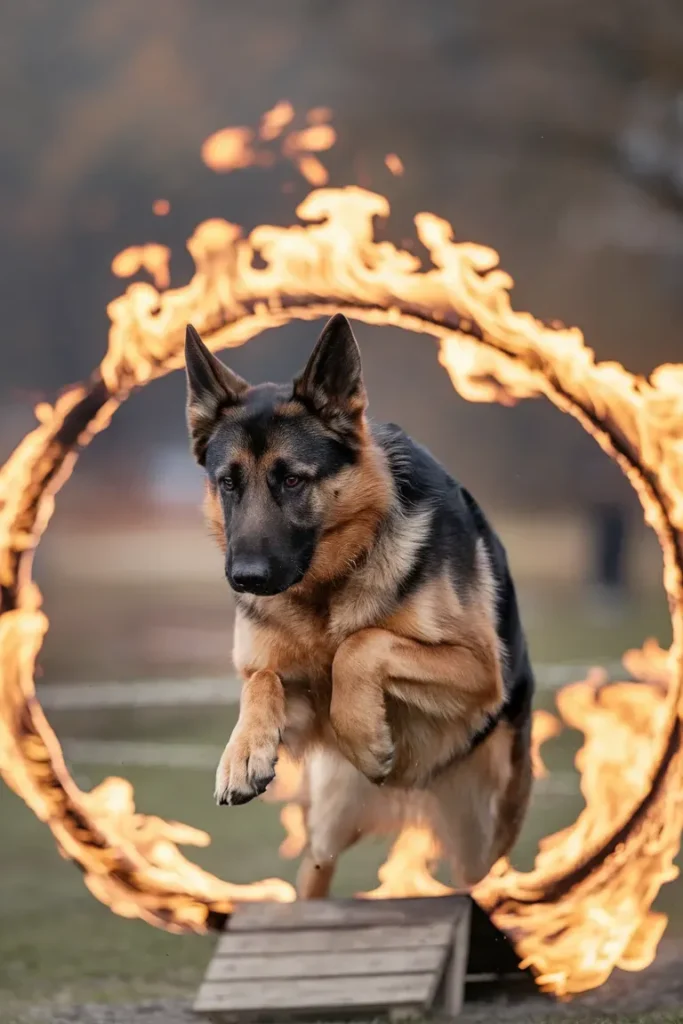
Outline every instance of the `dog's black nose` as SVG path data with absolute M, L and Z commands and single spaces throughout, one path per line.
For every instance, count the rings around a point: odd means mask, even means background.
M 233 560 L 229 575 L 230 581 L 235 590 L 258 594 L 267 593 L 271 587 L 271 573 L 268 559 L 253 557 Z

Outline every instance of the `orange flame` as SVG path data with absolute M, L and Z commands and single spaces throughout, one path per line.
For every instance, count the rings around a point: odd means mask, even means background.
M 249 167 L 255 163 L 255 155 L 251 144 L 254 134 L 252 130 L 244 127 L 228 127 L 216 132 L 207 138 L 202 146 L 201 153 L 202 159 L 206 165 L 216 172 L 229 172 L 235 169 Z
M 93 378 L 39 409 L 39 426 L 24 439 L 0 472 L 0 769 L 6 781 L 49 826 L 63 852 L 83 868 L 89 889 L 116 912 L 174 930 L 202 930 L 240 899 L 292 899 L 292 888 L 278 879 L 240 887 L 218 880 L 185 860 L 176 844 L 208 841 L 203 833 L 136 812 L 129 784 L 110 779 L 88 794 L 76 788 L 33 691 L 33 668 L 47 624 L 31 574 L 33 554 L 49 522 L 57 492 L 69 476 L 80 449 L 102 428 L 133 389 L 182 365 L 185 323 L 194 322 L 213 350 L 242 344 L 266 329 L 297 319 L 313 319 L 340 309 L 368 323 L 395 325 L 439 339 L 439 358 L 459 393 L 473 401 L 513 401 L 541 394 L 576 418 L 627 474 L 661 543 L 675 640 L 669 653 L 651 644 L 624 657 L 637 682 L 605 685 L 598 675 L 563 690 L 557 703 L 564 722 L 584 732 L 584 745 L 577 759 L 585 808 L 573 826 L 543 840 L 533 870 L 522 874 L 501 861 L 474 894 L 512 941 L 545 990 L 566 995 L 600 985 L 615 966 L 638 971 L 652 960 L 667 920 L 649 909 L 662 884 L 673 879 L 683 820 L 681 725 L 683 606 L 683 366 L 662 366 L 645 381 L 615 363 L 598 363 L 577 329 L 550 327 L 510 307 L 511 282 L 491 248 L 455 241 L 450 223 L 428 212 L 415 216 L 416 231 L 431 260 L 425 268 L 412 253 L 374 237 L 374 220 L 389 215 L 387 198 L 355 187 L 313 190 L 298 207 L 300 222 L 285 228 L 262 224 L 245 237 L 239 227 L 219 218 L 200 225 L 187 244 L 196 269 L 186 286 L 165 290 L 137 281 L 109 306 L 111 326 L 107 351 Z M 439 854 L 432 837 L 418 828 L 401 833 L 370 897 L 444 892 L 430 871 Z M 298 773 L 283 765 L 279 797 L 300 805 Z M 305 840 L 303 814 L 289 810 L 284 817 L 294 850 Z M 551 723 L 536 719 L 536 751 Z M 140 252 L 119 258 L 127 277 Z
M 395 176 L 402 176 L 404 172 L 404 166 L 400 157 L 394 153 L 390 153 L 385 156 L 385 164 L 389 171 Z
M 303 177 L 311 184 L 315 186 L 321 186 L 327 183 L 328 179 L 328 173 L 325 167 L 315 156 L 309 154 L 305 154 L 296 158 L 295 161 Z
M 536 710 L 533 715 L 532 738 L 531 747 L 533 774 L 536 779 L 547 778 L 548 772 L 541 755 L 541 748 L 543 744 L 560 733 L 562 729 L 562 723 L 555 715 L 543 710 Z
M 438 843 L 429 829 L 410 826 L 403 829 L 394 843 L 386 861 L 378 873 L 380 884 L 376 889 L 364 894 L 366 898 L 378 899 L 385 898 L 432 897 L 450 894 L 453 890 L 436 880 L 431 873 L 438 864 L 441 852 Z
M 290 133 L 286 138 L 283 145 L 284 152 L 289 155 L 301 152 L 319 152 L 329 150 L 336 143 L 336 132 L 330 124 L 317 124 L 301 131 Z
M 293 106 L 289 101 L 280 101 L 270 110 L 263 114 L 260 124 L 259 134 L 262 139 L 268 141 L 273 140 L 279 136 L 284 128 L 293 120 L 295 113 Z
M 132 277 L 141 270 L 147 271 L 153 279 L 157 288 L 162 289 L 168 288 L 170 281 L 169 263 L 171 253 L 167 246 L 151 243 L 141 246 L 131 246 L 118 253 L 114 258 L 111 265 L 112 273 L 121 278 Z
M 308 127 L 291 131 L 282 139 L 281 150 L 282 155 L 292 161 L 309 184 L 319 186 L 327 184 L 329 173 L 314 153 L 330 150 L 336 141 L 336 131 L 327 121 L 332 111 L 323 107 L 310 110 L 307 115 Z M 271 167 L 277 157 L 271 149 L 255 146 L 256 134 L 252 129 L 243 127 L 227 127 L 211 135 L 203 144 L 201 153 L 204 163 L 215 171 L 225 173 L 252 166 Z M 271 142 L 279 138 L 295 116 L 294 107 L 287 101 L 281 101 L 261 117 L 257 138 L 263 142 Z

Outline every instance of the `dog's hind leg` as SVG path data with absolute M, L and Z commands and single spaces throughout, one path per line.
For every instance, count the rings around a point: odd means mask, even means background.
M 308 842 L 297 877 L 297 893 L 300 899 L 324 898 L 328 895 L 339 855 L 359 839 L 363 831 L 362 824 L 367 803 L 372 797 L 372 785 L 338 752 L 328 749 L 317 749 L 308 756 L 306 764 L 308 800 L 306 819 Z
M 469 888 L 484 878 L 498 859 L 508 853 L 521 827 L 530 792 L 530 775 L 525 758 L 518 755 L 515 731 L 502 722 L 486 740 L 461 762 L 440 774 L 428 787 L 436 804 L 433 825 L 442 844 L 444 856 L 450 864 L 453 883 L 457 888 Z
M 304 853 L 297 875 L 296 884 L 297 898 L 306 900 L 327 898 L 329 894 L 336 866 L 336 860 L 330 860 L 325 863 L 317 863 L 308 847 Z

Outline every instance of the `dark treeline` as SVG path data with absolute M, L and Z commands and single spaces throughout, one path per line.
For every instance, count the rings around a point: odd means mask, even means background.
M 263 111 L 285 96 L 301 111 L 318 104 L 332 107 L 340 143 L 326 158 L 333 184 L 360 181 L 389 195 L 394 213 L 388 233 L 400 242 L 415 211 L 428 208 L 452 220 L 458 235 L 495 246 L 516 281 L 515 306 L 581 326 L 601 358 L 618 359 L 639 372 L 683 357 L 683 218 L 677 150 L 683 82 L 683 8 L 674 0 L 556 0 L 425 2 L 374 0 L 335 4 L 304 0 L 190 4 L 185 0 L 75 0 L 54 6 L 27 0 L 0 13 L 0 77 L 3 100 L 0 166 L 2 361 L 0 365 L 0 448 L 5 454 L 27 424 L 30 402 L 89 372 L 106 346 L 106 303 L 122 289 L 108 269 L 113 254 L 128 244 L 153 240 L 171 245 L 173 281 L 182 284 L 191 266 L 183 244 L 199 219 L 221 215 L 241 223 L 288 222 L 307 187 L 288 166 L 216 176 L 201 164 L 198 151 L 205 136 L 226 124 L 254 124 Z M 470 406 L 456 399 L 428 340 L 360 328 L 375 415 L 400 419 L 487 500 L 503 504 L 556 506 L 625 494 L 618 478 L 575 425 L 535 402 L 510 411 Z M 177 374 L 131 404 L 84 467 L 85 473 L 145 473 L 160 451 L 184 445 L 182 382 Z M 313 340 L 313 328 L 293 326 L 230 355 L 237 370 L 256 379 L 293 373 Z M 400 153 L 407 173 L 393 179 L 382 163 L 387 152 Z M 169 217 L 154 217 L 151 202 L 161 195 L 172 202 Z

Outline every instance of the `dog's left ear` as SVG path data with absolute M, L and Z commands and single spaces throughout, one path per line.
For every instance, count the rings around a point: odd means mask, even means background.
M 338 313 L 331 318 L 323 330 L 304 371 L 294 382 L 294 395 L 312 405 L 317 414 L 337 430 L 357 426 L 367 406 L 367 398 L 363 382 L 360 352 L 349 321 L 343 314 Z

